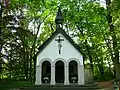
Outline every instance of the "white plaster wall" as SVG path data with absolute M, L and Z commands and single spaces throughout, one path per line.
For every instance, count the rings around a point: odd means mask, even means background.
M 80 64 L 83 65 L 83 58 L 81 54 L 73 47 L 75 46 L 72 46 L 70 42 L 61 34 L 59 33 L 48 45 L 43 49 L 45 50 L 41 50 L 43 51 L 39 53 L 37 57 L 37 63 L 35 64 L 39 65 L 40 60 L 45 59 L 43 58 L 48 58 L 52 60 L 53 61 L 58 58 L 63 58 L 65 60 L 69 60 L 71 58 L 75 58 L 79 60 L 80 60 Z M 63 41 L 62 42 L 61 54 L 59 54 L 58 43 L 59 42 L 55 41 L 56 37 L 57 39 L 59 35 L 65 40 Z

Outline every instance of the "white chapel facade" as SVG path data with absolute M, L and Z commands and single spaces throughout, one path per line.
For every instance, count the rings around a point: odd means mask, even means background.
M 38 85 L 42 85 L 43 83 L 47 83 L 51 85 L 56 85 L 58 83 L 63 83 L 64 85 L 68 85 L 72 83 L 77 83 L 79 85 L 84 85 L 85 82 L 84 77 L 84 72 L 83 55 L 81 53 L 78 45 L 74 43 L 74 42 L 59 25 L 56 30 L 51 36 L 51 37 L 46 40 L 39 48 L 39 52 L 37 53 L 36 70 L 36 79 L 35 84 Z M 59 16 L 61 13 L 60 8 L 58 11 L 58 14 L 56 18 L 61 19 L 63 19 Z M 60 24 L 62 23 L 57 23 Z

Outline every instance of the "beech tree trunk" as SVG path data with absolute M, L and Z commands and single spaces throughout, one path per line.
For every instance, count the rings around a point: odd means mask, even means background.
M 108 22 L 109 26 L 110 34 L 111 34 L 112 40 L 113 44 L 112 42 L 113 48 L 113 52 L 112 50 L 113 54 L 111 57 L 112 57 L 112 60 L 114 64 L 115 72 L 116 78 L 115 79 L 120 81 L 120 72 L 119 68 L 120 70 L 119 56 L 119 52 L 117 48 L 118 47 L 117 44 L 117 40 L 116 33 L 113 23 L 112 19 L 113 21 L 113 18 L 111 14 L 111 10 L 112 11 L 110 4 L 111 6 L 111 0 L 106 0 L 106 5 L 108 13 L 106 18 Z M 119 88 L 120 88 L 120 87 L 119 86 Z
M 2 62 L 3 64 L 2 57 L 2 52 L 1 54 L 2 48 L 2 39 L 1 34 L 2 36 L 1 32 L 2 28 L 1 21 L 2 23 L 2 5 L 0 5 L 0 75 L 2 71 Z M 1 3 L 1 2 L 0 1 L 0 3 Z

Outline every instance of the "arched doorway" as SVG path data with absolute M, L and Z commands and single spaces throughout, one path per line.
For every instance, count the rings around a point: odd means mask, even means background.
M 69 62 L 69 82 L 72 83 L 77 83 L 78 81 L 78 65 L 76 61 L 73 60 Z
M 49 61 L 44 61 L 42 64 L 42 83 L 50 83 L 51 79 L 51 65 Z
M 57 61 L 55 65 L 55 79 L 56 83 L 64 83 L 64 62 L 62 61 Z

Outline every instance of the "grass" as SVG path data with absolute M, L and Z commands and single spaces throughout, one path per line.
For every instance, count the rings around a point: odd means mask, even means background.
M 13 82 L 8 84 L 0 84 L 0 90 L 9 90 L 15 88 L 19 88 L 23 86 L 34 85 L 29 81 L 15 81 L 17 82 Z

